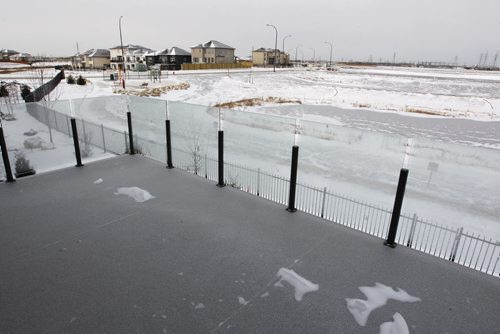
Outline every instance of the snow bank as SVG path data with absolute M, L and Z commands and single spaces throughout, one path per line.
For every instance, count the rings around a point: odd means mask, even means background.
M 421 299 L 410 295 L 405 291 L 400 289 L 396 291 L 392 289 L 392 288 L 380 283 L 376 283 L 374 287 L 359 287 L 359 290 L 368 298 L 366 300 L 346 298 L 347 307 L 357 322 L 361 326 L 365 326 L 370 313 L 374 310 L 386 304 L 389 299 L 391 299 L 402 302 L 414 302 L 421 301 Z
M 404 319 L 399 313 L 395 313 L 393 317 L 394 321 L 393 322 L 389 322 L 383 323 L 380 327 L 380 334 L 409 334 L 409 329 Z
M 278 287 L 283 287 L 280 281 L 286 281 L 295 288 L 295 298 L 297 301 L 301 301 L 303 297 L 306 293 L 317 291 L 319 289 L 319 285 L 313 283 L 306 279 L 302 277 L 292 270 L 284 268 L 281 268 L 277 274 L 280 280 L 274 285 Z
M 123 188 L 118 188 L 116 192 L 115 191 L 115 195 L 124 195 L 128 196 L 132 198 L 137 202 L 144 202 L 155 197 L 153 196 L 147 191 L 137 187 L 121 187 Z

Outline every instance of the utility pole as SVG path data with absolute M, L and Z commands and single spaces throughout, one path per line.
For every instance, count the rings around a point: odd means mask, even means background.
M 488 52 L 486 52 L 486 53 L 483 60 L 483 66 L 486 67 L 487 67 L 488 56 Z
M 326 45 L 327 43 L 330 47 L 330 51 L 329 66 L 330 68 L 332 65 L 332 55 L 333 47 L 331 42 L 325 42 Z
M 285 53 L 285 42 L 286 38 L 292 37 L 292 35 L 288 35 L 283 38 L 282 49 L 283 53 Z M 281 56 L 280 59 L 281 61 Z
M 497 51 L 495 55 L 493 63 L 493 67 L 496 68 L 499 55 L 499 51 Z
M 298 62 L 298 48 L 302 47 L 302 45 L 298 45 L 295 50 L 295 64 L 299 63 Z

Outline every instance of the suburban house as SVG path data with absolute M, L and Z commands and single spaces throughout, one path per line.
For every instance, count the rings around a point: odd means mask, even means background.
M 88 63 L 90 68 L 95 69 L 102 69 L 109 68 L 110 66 L 110 51 L 106 49 L 95 49 L 92 53 L 88 55 Z
M 213 40 L 209 41 L 209 42 L 191 47 L 192 62 L 193 64 L 197 63 L 222 64 L 234 63 L 235 50 L 234 48 L 220 42 Z
M 182 64 L 187 63 L 191 63 L 191 54 L 187 51 L 180 48 L 174 46 L 172 48 L 146 54 L 146 63 L 148 68 L 155 66 L 159 67 L 160 70 L 180 70 Z
M 10 60 L 15 61 L 26 62 L 30 62 L 34 59 L 32 55 L 28 53 L 18 53 L 11 56 L 10 55 Z
M 148 48 L 138 45 L 129 44 L 123 46 L 123 50 L 125 57 L 124 61 L 126 70 L 135 71 L 147 71 L 146 60 L 146 55 L 155 51 Z M 109 49 L 110 53 L 110 64 L 111 68 L 117 70 L 122 68 L 122 49 L 121 44 L 117 46 Z
M 10 57 L 16 54 L 19 54 L 19 52 L 13 50 L 5 49 L 1 49 L 0 52 L 0 59 L 5 60 L 10 60 Z
M 261 48 L 252 51 L 252 62 L 254 66 L 260 66 L 275 65 L 275 56 L 277 59 L 276 65 L 289 65 L 289 55 L 285 53 L 280 50 Z
M 72 58 L 72 64 L 73 68 L 78 69 L 98 69 L 109 68 L 110 64 L 110 51 L 106 49 L 90 49 L 84 52 L 76 53 Z

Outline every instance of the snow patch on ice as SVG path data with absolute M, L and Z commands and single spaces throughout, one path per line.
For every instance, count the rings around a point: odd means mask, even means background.
M 301 301 L 303 297 L 306 293 L 317 291 L 319 289 L 319 285 L 313 283 L 301 276 L 291 269 L 281 268 L 277 274 L 280 280 L 274 285 L 283 287 L 280 281 L 286 281 L 295 288 L 295 298 L 297 301 Z
M 195 305 L 194 308 L 195 309 L 201 309 L 205 308 L 205 305 L 203 303 L 199 303 Z
M 153 196 L 147 191 L 137 187 L 122 187 L 117 189 L 117 190 L 114 195 L 124 195 L 128 196 L 132 198 L 137 202 L 144 202 L 151 199 L 156 198 Z
M 360 326 L 365 326 L 370 313 L 374 310 L 386 304 L 389 299 L 391 299 L 402 302 L 414 302 L 421 301 L 420 298 L 409 295 L 406 291 L 399 289 L 396 291 L 390 287 L 380 283 L 376 283 L 374 287 L 359 287 L 359 290 L 368 298 L 366 300 L 346 298 L 347 306 L 348 309 Z
M 409 329 L 404 319 L 399 313 L 395 313 L 393 317 L 394 321 L 390 322 L 386 322 L 381 325 L 380 328 L 380 334 L 409 334 Z
M 238 297 L 238 300 L 239 304 L 243 305 L 247 305 L 249 302 L 250 301 L 246 301 L 243 297 Z
M 102 180 L 104 179 L 100 178 L 96 180 L 92 183 L 95 184 L 100 184 L 104 181 Z

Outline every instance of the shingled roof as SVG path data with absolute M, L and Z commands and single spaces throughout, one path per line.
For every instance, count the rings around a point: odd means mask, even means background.
M 234 48 L 223 43 L 219 42 L 215 40 L 211 40 L 208 42 L 203 44 L 199 44 L 192 47 L 191 48 L 210 48 L 229 49 L 233 49 L 234 51 Z

